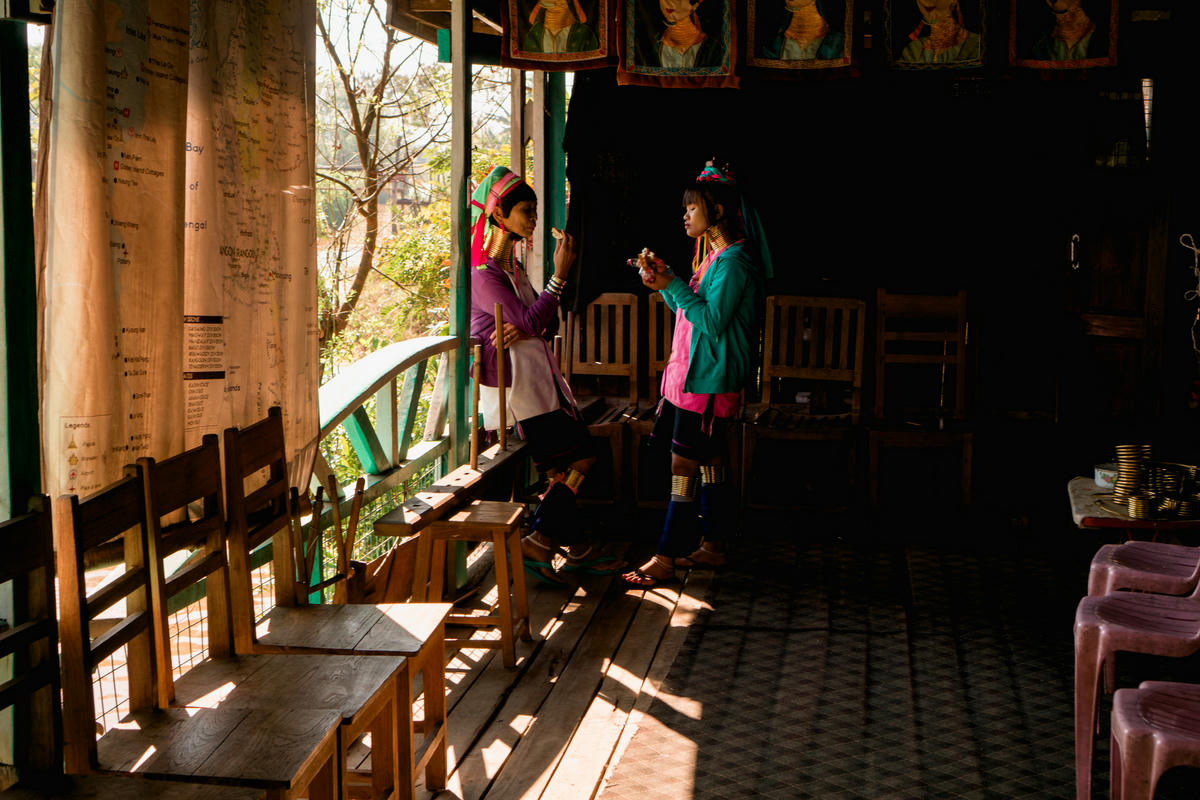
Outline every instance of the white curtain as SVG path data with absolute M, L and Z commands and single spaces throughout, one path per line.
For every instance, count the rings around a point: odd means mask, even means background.
M 318 435 L 314 168 L 314 8 L 312 0 L 120 0 L 98 4 L 60 2 L 55 10 L 51 73 L 42 80 L 50 111 L 39 189 L 42 415 L 44 475 L 47 492 L 87 495 L 121 476 L 123 467 L 141 456 L 165 457 L 200 443 L 202 435 L 261 419 L 272 405 L 283 406 L 294 485 L 307 486 Z

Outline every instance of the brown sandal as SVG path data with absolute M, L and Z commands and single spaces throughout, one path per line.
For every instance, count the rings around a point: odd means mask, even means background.
M 627 583 L 638 588 L 653 588 L 657 586 L 674 582 L 678 580 L 675 571 L 674 562 L 656 554 L 652 559 L 636 569 L 622 575 L 622 579 Z M 659 574 L 655 574 L 651 570 L 657 568 Z
M 708 547 L 708 543 L 702 543 L 700 547 L 688 556 L 676 558 L 674 562 L 676 567 L 686 569 L 700 568 L 713 569 L 718 569 L 727 565 L 727 559 L 725 553 L 714 550 Z

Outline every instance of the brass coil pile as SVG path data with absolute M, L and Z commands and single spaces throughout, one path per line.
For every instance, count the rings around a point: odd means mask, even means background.
M 1179 499 L 1176 511 L 1177 517 L 1183 519 L 1194 519 L 1197 515 L 1197 510 L 1200 510 L 1200 495 L 1192 494 Z
M 1137 493 L 1127 496 L 1128 514 L 1131 519 L 1147 519 L 1151 517 L 1153 512 L 1157 510 L 1155 507 L 1155 498 L 1146 493 Z
M 1152 461 L 1152 450 L 1149 444 L 1116 445 L 1117 472 L 1111 501 L 1125 506 L 1129 517 L 1133 519 L 1150 519 L 1195 518 L 1200 515 L 1200 486 L 1197 482 L 1200 469 L 1194 465 L 1170 461 Z
M 1147 444 L 1130 444 L 1128 445 L 1116 445 L 1116 459 L 1118 467 L 1118 475 L 1114 482 L 1113 501 L 1124 505 L 1132 495 L 1145 488 L 1145 481 L 1143 477 L 1144 467 L 1151 457 L 1151 446 Z

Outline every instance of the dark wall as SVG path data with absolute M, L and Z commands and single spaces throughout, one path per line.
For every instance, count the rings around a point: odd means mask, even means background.
M 1180 232 L 1194 230 L 1196 161 L 1186 113 L 1195 96 L 1193 53 L 1180 44 L 1197 19 L 1191 6 L 1174 0 L 1153 5 L 1171 12 L 1169 22 L 1131 22 L 1131 14 L 1149 4 L 1122 3 L 1117 68 L 1055 73 L 1003 66 L 1008 3 L 994 3 L 989 28 L 990 67 L 966 73 L 908 73 L 887 69 L 879 43 L 883 31 L 859 24 L 856 36 L 860 63 L 839 74 L 784 81 L 749 74 L 738 90 L 696 90 L 619 87 L 609 70 L 576 74 L 565 139 L 572 196 L 571 225 L 578 230 L 583 248 L 578 303 L 602 291 L 645 291 L 624 259 L 649 246 L 678 268 L 690 262 L 691 242 L 682 234 L 680 191 L 714 154 L 732 163 L 764 220 L 777 271 L 769 291 L 873 297 L 876 287 L 915 291 L 969 290 L 977 361 L 973 398 L 981 414 L 1055 420 L 1064 318 L 1073 288 L 1066 260 L 1069 232 L 1087 218 L 1097 197 L 1124 191 L 1132 179 L 1161 202 L 1158 256 L 1167 260 L 1160 395 L 1162 414 L 1182 425 L 1191 421 L 1184 399 L 1196 371 L 1188 331 L 1196 306 L 1183 301 L 1192 257 L 1177 245 Z M 1153 151 L 1145 160 L 1140 95 L 1142 77 L 1155 79 Z M 1131 146 L 1131 168 L 1115 169 L 1096 166 L 1122 138 Z M 862 49 L 862 36 L 872 31 L 876 48 Z

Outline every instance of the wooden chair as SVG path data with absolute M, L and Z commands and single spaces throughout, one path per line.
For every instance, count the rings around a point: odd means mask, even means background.
M 651 454 L 643 452 L 643 445 L 652 431 L 660 395 L 662 375 L 671 354 L 674 325 L 674 316 L 658 291 L 647 296 L 647 325 L 648 337 L 645 375 L 648 386 L 648 404 L 639 406 L 638 411 L 629 421 L 632 481 L 634 489 L 634 501 L 640 507 L 665 507 L 667 503 L 665 486 L 661 493 L 643 492 L 641 482 L 642 459 L 651 458 Z M 665 467 L 653 472 L 665 475 L 670 474 Z
M 31 505 L 31 513 L 0 523 L 0 585 L 11 584 L 15 613 L 9 627 L 0 634 L 0 659 L 9 659 L 13 674 L 0 688 L 0 709 L 13 708 L 13 730 L 21 733 L 13 740 L 17 783 L 0 793 L 7 800 L 46 800 L 50 798 L 92 798 L 96 800 L 125 800 L 134 796 L 155 800 L 258 800 L 264 796 L 261 790 L 161 781 L 151 782 L 119 776 L 66 776 L 63 772 L 63 739 L 57 621 L 55 616 L 54 561 L 51 525 L 47 497 L 37 497 Z
M 626 420 L 637 413 L 638 401 L 638 296 L 631 293 L 604 293 L 589 303 L 582 314 L 570 313 L 567 323 L 568 333 L 565 358 L 566 377 L 587 420 L 593 438 L 607 440 L 612 461 L 612 494 L 602 502 L 620 503 L 623 495 Z M 589 500 L 586 488 L 580 500 Z M 617 388 L 621 383 L 625 384 L 623 393 Z
M 127 477 L 82 501 L 73 495 L 61 496 L 54 504 L 55 551 L 59 583 L 65 764 L 68 773 L 109 772 L 260 788 L 273 800 L 287 800 L 303 796 L 324 800 L 337 796 L 337 730 L 342 717 L 338 711 L 310 708 L 168 708 L 157 702 L 153 616 L 150 610 L 151 583 L 145 519 L 144 488 L 140 467 L 132 466 Z M 93 679 L 99 665 L 124 647 L 129 711 L 98 734 Z M 122 538 L 125 554 L 124 573 L 90 594 L 86 592 L 84 559 L 107 542 Z M 93 639 L 88 624 L 101 612 L 123 601 L 124 615 L 113 628 Z
M 925 449 L 948 448 L 959 450 L 961 502 L 965 507 L 970 501 L 974 437 L 967 421 L 967 296 L 964 289 L 953 295 L 895 294 L 879 288 L 876 300 L 876 332 L 874 416 L 868 432 L 870 501 L 873 505 L 878 502 L 882 451 L 889 448 Z
M 226 524 L 221 502 L 222 478 L 218 436 L 204 435 L 201 445 L 159 462 L 151 458 L 137 459 L 144 479 L 158 700 L 160 706 L 259 708 L 263 709 L 296 707 L 336 709 L 342 716 L 338 732 L 338 782 L 343 800 L 350 797 L 351 784 L 367 786 L 358 796 L 387 800 L 407 794 L 398 790 L 399 752 L 411 752 L 411 742 L 400 740 L 411 732 L 410 725 L 397 726 L 397 686 L 409 680 L 405 658 L 303 655 L 237 655 L 233 650 L 225 544 Z M 207 633 L 207 655 L 196 660 L 177 681 L 174 677 L 172 646 L 192 637 L 186 629 L 171 637 L 170 602 L 192 590 L 196 595 L 194 615 L 188 613 L 189 626 Z M 371 738 L 371 770 L 365 775 L 346 769 L 351 747 L 368 732 Z M 168 577 L 165 562 L 179 552 L 188 556 L 183 565 Z
M 742 428 L 740 478 L 742 507 L 848 507 L 854 498 L 857 440 L 861 419 L 866 303 L 859 299 L 799 296 L 771 296 L 766 299 L 761 377 L 761 403 L 748 409 Z M 799 486 L 767 480 L 772 473 L 794 483 L 801 474 L 795 464 L 781 463 L 780 450 L 756 461 L 761 441 L 828 443 L 844 452 L 847 466 L 844 482 L 836 477 L 834 485 L 823 482 L 837 474 L 825 467 L 822 474 L 804 476 L 815 484 L 807 493 Z M 770 496 L 757 498 L 750 493 L 754 487 L 764 487 Z
M 424 699 L 423 739 L 418 748 L 413 735 L 411 707 L 414 701 L 411 681 L 401 681 L 398 703 L 400 724 L 410 726 L 398 738 L 415 742 L 411 752 L 400 756 L 400 786 L 411 787 L 421 769 L 425 770 L 426 788 L 435 791 L 444 788 L 447 774 L 445 716 L 445 678 L 444 625 L 451 606 L 446 603 L 394 603 L 329 605 L 309 604 L 307 591 L 298 591 L 293 544 L 299 535 L 295 491 L 288 485 L 285 441 L 281 409 L 272 406 L 265 418 L 243 428 L 232 427 L 224 431 L 225 488 L 234 644 L 239 653 L 296 653 L 367 656 L 406 656 L 411 677 L 421 674 Z M 259 617 L 254 606 L 251 552 L 272 541 L 276 605 Z M 246 489 L 248 480 L 258 488 Z

